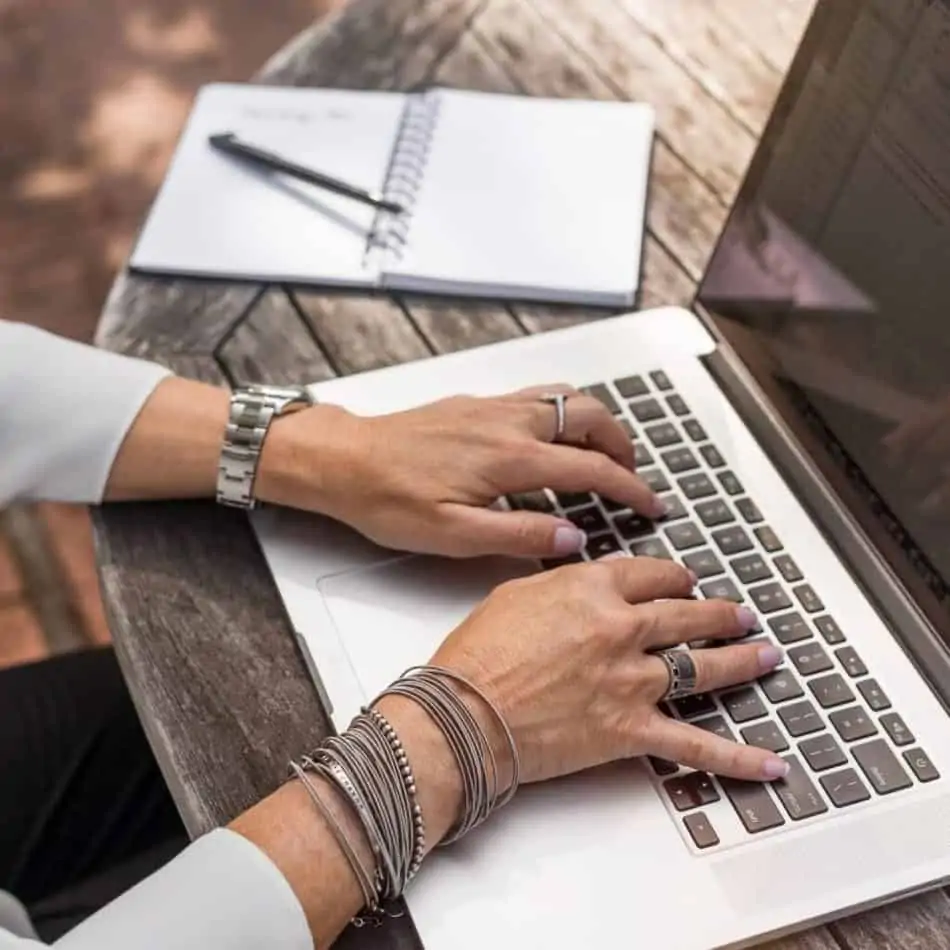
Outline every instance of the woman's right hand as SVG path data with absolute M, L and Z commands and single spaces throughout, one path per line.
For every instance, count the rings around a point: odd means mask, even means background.
M 785 762 L 773 753 L 752 746 L 733 743 L 697 727 L 665 716 L 657 707 L 669 685 L 668 667 L 653 651 L 695 641 L 743 638 L 757 622 L 751 611 L 728 602 L 688 600 L 695 580 L 688 570 L 669 561 L 621 556 L 562 568 L 502 584 L 446 639 L 431 662 L 456 671 L 478 686 L 498 708 L 512 732 L 521 758 L 521 782 L 539 781 L 620 759 L 649 754 L 713 773 L 750 780 L 773 780 L 788 774 Z M 697 670 L 697 693 L 743 683 L 764 675 L 781 662 L 782 652 L 765 640 L 695 649 L 692 654 Z

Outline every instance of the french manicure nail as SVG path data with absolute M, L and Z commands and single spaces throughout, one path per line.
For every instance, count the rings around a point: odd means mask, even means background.
M 698 576 L 693 570 L 688 570 L 688 574 L 691 580 L 691 585 L 695 588 L 698 583 Z
M 759 648 L 757 653 L 760 669 L 764 671 L 768 671 L 779 665 L 782 661 L 784 654 L 782 650 L 770 643 Z
M 789 774 L 790 768 L 789 764 L 780 758 L 767 758 L 762 768 L 762 775 L 764 779 L 771 781 L 784 778 Z
M 743 606 L 736 609 L 737 619 L 740 626 L 746 630 L 751 630 L 757 625 L 758 620 L 754 612 L 748 607 Z
M 657 519 L 665 517 L 669 514 L 669 509 L 666 503 L 659 498 L 655 496 L 651 509 L 652 516 Z
M 556 529 L 554 540 L 554 551 L 556 555 L 561 556 L 577 553 L 583 550 L 586 544 L 586 534 L 572 524 L 563 524 Z

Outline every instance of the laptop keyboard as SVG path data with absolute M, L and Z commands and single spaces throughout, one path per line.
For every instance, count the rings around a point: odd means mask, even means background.
M 781 754 L 792 767 L 788 778 L 768 785 L 715 777 L 654 758 L 648 759 L 656 780 L 695 849 L 705 850 L 724 844 L 716 826 L 723 814 L 715 810 L 728 801 L 747 837 L 811 818 L 844 812 L 851 806 L 938 779 L 940 774 L 822 600 L 820 590 L 804 574 L 734 472 L 663 370 L 587 386 L 584 391 L 601 401 L 635 440 L 638 472 L 669 507 L 668 516 L 654 523 L 617 503 L 588 493 L 534 492 L 508 498 L 512 507 L 562 514 L 589 535 L 585 555 L 544 563 L 549 568 L 626 550 L 634 555 L 674 559 L 696 572 L 699 596 L 745 603 L 758 612 L 761 628 L 749 637 L 771 637 L 785 648 L 787 662 L 752 685 L 688 697 L 664 705 L 668 714 L 728 739 L 755 745 Z

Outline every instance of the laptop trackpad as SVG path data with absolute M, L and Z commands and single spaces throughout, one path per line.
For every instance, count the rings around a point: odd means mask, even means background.
M 326 608 L 334 624 L 363 692 L 362 701 L 367 701 L 411 666 L 426 664 L 443 640 L 493 588 L 506 580 L 537 572 L 536 562 L 498 557 L 459 561 L 422 556 L 407 556 L 369 567 L 323 578 L 318 584 Z

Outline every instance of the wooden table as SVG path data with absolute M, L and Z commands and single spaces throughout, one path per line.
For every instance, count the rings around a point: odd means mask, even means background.
M 296 38 L 265 67 L 259 80 L 283 84 L 406 89 L 430 83 L 541 95 L 644 99 L 657 107 L 658 123 L 642 305 L 689 302 L 814 0 L 354 0 L 345 11 Z M 104 592 L 117 650 L 150 740 L 191 834 L 197 835 L 226 822 L 284 780 L 287 760 L 322 737 L 327 725 L 246 517 L 209 503 L 109 506 L 95 516 Z M 123 277 L 116 282 L 97 334 L 99 345 L 156 359 L 185 375 L 223 384 L 253 381 L 284 383 L 323 379 L 596 318 L 579 311 L 321 295 L 282 288 Z M 789 939 L 782 946 L 813 950 L 950 947 L 950 899 L 939 891 Z M 418 948 L 413 928 L 405 919 L 374 934 L 347 932 L 346 946 Z

